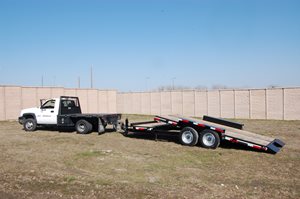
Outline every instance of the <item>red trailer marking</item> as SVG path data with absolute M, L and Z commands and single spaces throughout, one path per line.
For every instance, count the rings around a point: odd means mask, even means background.
M 139 127 L 135 127 L 137 131 L 138 130 L 145 130 L 145 128 Z
M 206 126 L 203 124 L 198 123 L 197 126 L 204 127 Z
M 154 120 L 156 121 L 160 121 L 160 118 L 155 117 Z
M 173 125 L 177 125 L 177 122 L 169 121 L 168 122 L 168 123 Z
M 215 131 L 222 133 L 224 133 L 224 130 L 220 128 L 215 128 Z

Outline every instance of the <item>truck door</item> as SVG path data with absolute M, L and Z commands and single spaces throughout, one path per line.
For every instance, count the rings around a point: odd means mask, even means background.
M 37 123 L 40 124 L 57 124 L 57 118 L 59 106 L 59 100 L 52 99 L 47 101 L 41 106 L 40 111 L 40 113 L 41 114 L 37 115 Z

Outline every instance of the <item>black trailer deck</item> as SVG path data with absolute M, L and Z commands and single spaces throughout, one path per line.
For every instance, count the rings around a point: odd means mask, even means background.
M 200 119 L 191 118 L 178 115 L 170 115 L 166 116 L 155 116 L 153 121 L 142 122 L 134 123 L 129 124 L 127 120 L 125 127 L 127 132 L 144 132 L 155 133 L 163 131 L 176 130 L 180 131 L 186 127 L 189 127 L 195 129 L 201 137 L 202 132 L 207 129 L 216 132 L 219 136 L 221 141 L 226 140 L 233 143 L 238 143 L 246 145 L 252 148 L 264 151 L 275 153 L 279 152 L 281 148 L 286 144 L 280 140 L 243 130 L 243 124 L 241 124 L 221 119 L 207 116 L 204 116 L 202 120 Z

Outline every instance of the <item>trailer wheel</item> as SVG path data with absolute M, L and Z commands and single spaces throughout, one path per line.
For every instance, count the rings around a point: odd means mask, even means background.
M 215 149 L 219 146 L 220 142 L 220 138 L 218 134 L 214 131 L 207 129 L 206 129 L 202 131 L 200 135 L 200 143 L 202 147 L 207 148 Z
M 82 119 L 82 120 L 77 121 L 75 126 L 77 133 L 82 134 L 86 134 L 90 132 L 91 130 L 92 132 L 92 124 L 87 121 Z
M 194 129 L 190 127 L 186 127 L 182 129 L 180 133 L 180 142 L 184 145 L 193 146 L 197 144 L 198 140 L 198 132 Z
M 37 126 L 36 120 L 32 118 L 29 118 L 25 120 L 23 126 L 25 131 L 35 131 Z

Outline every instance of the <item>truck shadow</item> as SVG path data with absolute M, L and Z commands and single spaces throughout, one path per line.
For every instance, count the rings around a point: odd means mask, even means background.
M 135 139 L 150 140 L 154 141 L 171 142 L 182 145 L 181 144 L 179 140 L 178 135 L 179 134 L 174 133 L 173 135 L 167 134 L 157 134 L 157 137 L 155 137 L 155 134 L 151 133 L 143 133 L 145 132 L 133 133 L 131 132 L 125 136 L 131 139 Z M 272 154 L 272 153 L 265 151 L 260 150 L 252 148 L 249 147 L 241 144 L 232 143 L 225 140 L 221 142 L 219 147 L 223 149 L 232 150 L 232 149 L 236 150 L 249 151 Z M 201 147 L 199 143 L 195 146 L 200 147 Z
M 62 127 L 50 126 L 48 127 L 37 127 L 37 129 L 35 130 L 42 131 L 47 131 L 63 133 L 76 133 L 76 131 L 74 127 Z M 111 133 L 116 131 L 112 128 L 106 128 L 104 133 L 100 133 L 102 134 L 107 133 Z M 98 132 L 93 130 L 92 132 L 86 133 L 89 134 L 94 133 L 98 133 Z

